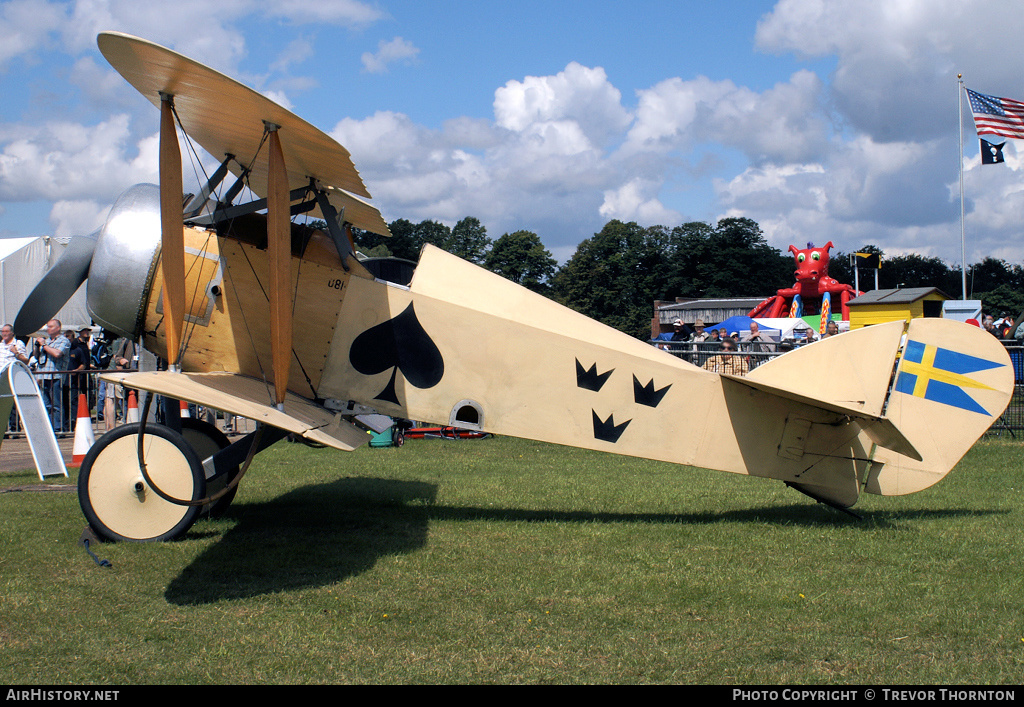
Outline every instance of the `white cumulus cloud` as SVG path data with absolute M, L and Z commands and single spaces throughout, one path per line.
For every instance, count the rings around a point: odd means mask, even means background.
M 676 224 L 682 222 L 682 216 L 679 212 L 666 208 L 654 195 L 661 185 L 647 182 L 638 178 L 634 178 L 619 188 L 604 191 L 604 200 L 599 209 L 600 215 L 604 218 L 625 221 L 636 221 L 643 224 Z
M 662 152 L 691 149 L 695 144 L 709 141 L 740 149 L 753 161 L 798 161 L 816 158 L 826 147 L 830 123 L 821 108 L 822 82 L 810 71 L 799 71 L 785 83 L 781 83 L 762 93 L 736 85 L 731 81 L 713 81 L 703 76 L 687 81 L 677 77 L 665 80 L 650 89 L 639 91 L 639 104 L 636 121 L 629 130 L 624 151 L 631 153 L 647 151 Z
M 115 195 L 131 183 L 157 180 L 155 152 L 151 154 L 153 138 L 132 145 L 127 115 L 119 114 L 95 126 L 89 127 L 67 122 L 54 122 L 32 127 L 22 127 L 7 135 L 0 133 L 0 198 L 13 201 L 27 201 L 41 198 L 49 200 L 94 198 L 99 194 Z
M 494 113 L 498 126 L 517 132 L 530 132 L 536 135 L 543 134 L 548 125 L 561 125 L 554 130 L 564 134 L 568 132 L 568 125 L 575 124 L 577 133 L 595 146 L 602 146 L 612 139 L 618 138 L 631 120 L 630 112 L 621 105 L 621 92 L 610 83 L 604 70 L 600 67 L 589 68 L 572 61 L 564 70 L 553 76 L 530 76 L 523 79 L 510 81 L 495 92 Z
M 365 71 L 369 73 L 384 73 L 388 71 L 390 65 L 398 62 L 409 63 L 415 60 L 421 50 L 401 37 L 395 37 L 389 41 L 381 40 L 378 44 L 378 49 L 376 53 L 367 52 L 362 54 L 361 59 Z

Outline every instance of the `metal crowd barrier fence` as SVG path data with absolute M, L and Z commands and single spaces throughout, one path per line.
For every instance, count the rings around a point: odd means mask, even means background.
M 660 340 L 650 340 L 649 343 L 699 367 L 709 366 L 708 361 L 719 357 L 726 362 L 731 358 L 741 358 L 751 370 L 764 362 L 802 345 L 791 342 L 779 342 L 769 341 L 753 343 L 739 342 L 736 353 L 722 351 L 720 342 L 680 342 Z
M 121 386 L 113 386 L 108 392 L 106 382 L 99 380 L 98 376 L 106 371 L 92 370 L 84 372 L 33 373 L 43 395 L 55 433 L 59 437 L 74 436 L 78 415 L 78 405 L 81 392 L 85 394 L 94 431 L 97 437 L 107 430 L 124 424 L 128 419 L 129 399 L 128 392 Z M 238 433 L 246 434 L 255 430 L 256 425 L 254 421 L 190 404 L 189 416 L 207 420 L 227 434 Z M 5 438 L 24 437 L 24 431 L 15 406 L 7 423 Z M 153 405 L 149 416 L 155 420 L 160 406 Z M 141 396 L 137 403 L 141 414 L 145 398 Z
M 1009 354 L 1014 369 L 1015 386 L 1013 395 L 1007 408 L 998 420 L 991 425 L 987 433 L 989 435 L 1001 436 L 1005 433 L 1013 439 L 1017 439 L 1024 430 L 1024 344 L 1017 340 L 1002 341 Z
M 740 357 L 744 359 L 748 369 L 752 370 L 766 361 L 806 344 L 783 342 L 771 342 L 752 344 L 740 342 L 738 353 L 722 353 L 719 342 L 678 342 L 662 340 L 650 340 L 649 343 L 697 366 L 704 367 L 715 357 Z M 1024 344 L 1016 340 L 1002 340 L 1010 356 L 1014 371 L 1015 385 L 1014 393 L 1006 410 L 990 427 L 987 434 L 1000 436 L 1004 433 L 1015 439 L 1024 431 Z M 751 350 L 752 345 L 762 350 Z M 729 369 L 723 372 L 734 372 Z

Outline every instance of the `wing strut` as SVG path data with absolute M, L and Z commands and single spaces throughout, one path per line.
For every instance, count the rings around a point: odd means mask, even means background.
M 343 231 L 342 225 L 344 221 L 344 207 L 340 213 L 329 200 L 325 191 L 320 185 L 316 183 L 314 190 L 316 201 L 320 208 L 329 232 L 337 248 L 343 267 L 346 272 L 350 270 L 347 260 L 349 256 L 354 255 L 354 249 L 350 236 Z
M 184 208 L 186 218 L 198 216 L 209 200 L 214 191 L 223 181 L 227 174 L 230 162 L 234 159 L 234 155 L 228 153 L 218 168 L 201 190 L 199 194 L 195 195 Z
M 176 371 L 181 344 L 185 303 L 184 260 L 184 227 L 182 217 L 182 203 L 183 199 L 181 158 L 175 125 L 172 95 L 161 92 L 161 109 L 159 167 L 162 242 L 162 250 L 160 264 L 163 286 L 164 323 L 166 328 L 168 366 Z
M 269 289 L 273 364 L 275 387 L 275 399 L 278 409 L 282 410 L 287 390 L 292 343 L 292 312 L 289 294 L 291 290 L 291 241 L 289 183 L 277 125 L 264 121 L 269 134 L 268 149 L 268 223 Z

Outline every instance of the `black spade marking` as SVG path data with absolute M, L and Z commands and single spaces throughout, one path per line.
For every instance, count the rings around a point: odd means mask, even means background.
M 657 407 L 671 386 L 671 384 L 659 390 L 655 390 L 653 379 L 647 384 L 642 386 L 634 374 L 633 377 L 634 398 L 636 403 L 652 407 Z
M 433 387 L 442 379 L 444 372 L 444 362 L 440 352 L 417 318 L 412 302 L 402 313 L 391 319 L 368 329 L 355 338 L 350 349 L 349 359 L 354 369 L 365 375 L 376 375 L 389 369 L 393 369 L 389 383 L 375 398 L 399 405 L 395 385 L 399 369 L 410 384 L 421 389 Z
M 596 392 L 600 390 L 611 374 L 615 370 L 613 369 L 601 374 L 597 374 L 597 366 L 595 362 L 590 368 L 585 370 L 577 358 L 576 365 L 577 387 Z
M 610 415 L 606 421 L 601 420 L 596 411 L 592 410 L 594 433 L 595 438 L 601 440 L 616 443 L 626 428 L 630 423 L 631 419 L 618 425 L 614 425 L 614 414 Z

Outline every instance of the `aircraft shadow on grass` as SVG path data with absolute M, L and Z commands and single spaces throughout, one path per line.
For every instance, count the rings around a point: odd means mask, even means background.
M 165 595 L 169 602 L 181 605 L 205 604 L 224 599 L 241 598 L 324 585 L 357 575 L 373 567 L 380 558 L 411 552 L 426 545 L 430 505 L 436 496 L 436 486 L 429 483 L 375 479 L 345 478 L 331 483 L 300 488 L 266 503 L 235 503 L 224 516 L 237 523 L 170 583 Z
M 697 525 L 719 523 L 753 523 L 771 525 L 794 525 L 810 527 L 849 526 L 867 531 L 893 527 L 901 521 L 988 515 L 1007 511 L 944 508 L 935 509 L 860 511 L 860 519 L 813 504 L 804 503 L 781 506 L 767 506 L 737 510 L 674 514 L 533 510 L 433 506 L 429 510 L 430 520 L 493 520 L 515 522 L 637 523 Z
M 331 483 L 300 488 L 266 503 L 239 503 L 230 507 L 226 516 L 237 523 L 168 585 L 166 600 L 177 605 L 196 605 L 326 585 L 366 572 L 381 558 L 413 552 L 427 545 L 430 521 L 467 521 L 484 520 L 504 522 L 700 524 L 747 523 L 817 527 L 850 526 L 867 531 L 886 529 L 911 521 L 992 515 L 1003 511 L 954 508 L 862 511 L 863 521 L 808 503 L 715 512 L 683 513 L 613 513 L 435 505 L 437 486 L 423 482 L 357 478 L 345 478 Z M 201 525 L 190 533 L 194 538 Z

